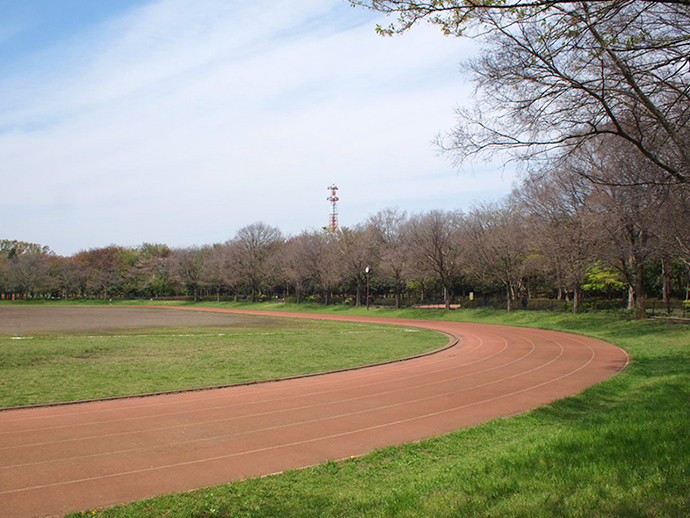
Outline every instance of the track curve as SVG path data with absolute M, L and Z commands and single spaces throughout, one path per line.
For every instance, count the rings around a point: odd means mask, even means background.
M 177 492 L 317 464 L 325 461 L 361 455 L 381 447 L 415 441 L 499 417 L 516 414 L 577 393 L 622 371 L 629 361 L 627 353 L 613 345 L 591 338 L 551 331 L 467 323 L 198 308 L 174 308 L 180 310 L 229 312 L 293 318 L 330 319 L 421 327 L 459 336 L 459 345 L 430 356 L 363 369 L 269 383 L 151 397 L 99 402 L 69 406 L 14 410 L 0 413 L 0 515 L 16 518 L 51 515 L 123 503 L 165 493 Z

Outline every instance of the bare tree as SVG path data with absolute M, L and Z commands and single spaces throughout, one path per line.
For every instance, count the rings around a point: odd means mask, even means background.
M 302 302 L 302 294 L 307 287 L 314 274 L 314 270 L 307 259 L 315 259 L 310 256 L 311 237 L 308 233 L 303 233 L 287 240 L 279 257 L 279 264 L 282 274 L 289 286 L 292 286 L 295 291 L 295 297 L 298 304 Z
M 248 280 L 242 275 L 242 265 L 241 261 L 244 256 L 245 250 L 240 242 L 232 240 L 222 244 L 216 244 L 207 248 L 202 267 L 200 271 L 201 281 L 203 285 L 211 287 L 216 293 L 217 300 L 219 301 L 223 291 L 227 291 L 232 293 L 236 302 L 242 285 L 249 285 Z
M 463 272 L 463 254 L 465 246 L 461 236 L 461 231 L 464 221 L 462 213 L 458 211 L 446 211 L 434 210 L 426 213 L 415 215 L 408 220 L 406 233 L 408 245 L 417 269 L 433 272 L 442 286 L 445 310 L 450 310 L 454 284 L 461 276 Z
M 191 247 L 185 248 L 175 249 L 166 260 L 171 276 L 189 293 L 193 295 L 194 302 L 199 301 L 200 290 L 203 282 L 202 273 L 206 257 L 208 253 L 208 248 Z
M 48 246 L 16 240 L 0 240 L 0 287 L 6 290 L 28 296 L 38 289 L 42 290 L 48 288 L 49 280 L 48 274 L 49 260 L 56 256 Z
M 334 242 L 340 254 L 340 262 L 343 268 L 343 278 L 354 280 L 356 288 L 355 305 L 361 307 L 362 293 L 366 283 L 366 269 L 368 265 L 371 268 L 374 264 L 373 242 L 371 232 L 367 228 L 362 225 L 358 225 L 352 228 L 343 227 L 335 236 Z
M 236 242 L 238 257 L 238 266 L 250 289 L 252 301 L 256 301 L 262 291 L 265 282 L 271 272 L 266 268 L 268 264 L 267 259 L 278 250 L 283 241 L 283 236 L 279 229 L 259 222 L 244 227 L 238 231 L 233 241 Z
M 596 249 L 596 234 L 594 230 L 595 220 L 589 216 L 585 201 L 593 186 L 580 176 L 561 168 L 552 169 L 527 179 L 520 188 L 513 192 L 511 199 L 527 213 L 528 219 L 527 237 L 530 248 L 535 249 L 553 269 L 560 285 L 573 293 L 573 313 L 578 313 L 581 299 L 581 288 L 591 270 L 598 260 Z
M 622 185 L 612 183 L 592 189 L 586 200 L 587 207 L 595 221 L 594 229 L 598 231 L 596 238 L 600 255 L 621 272 L 629 283 L 631 299 L 635 309 L 635 318 L 646 319 L 646 299 L 645 276 L 650 261 L 659 256 L 659 222 L 669 195 L 668 185 L 654 184 L 639 188 L 651 176 L 655 175 L 649 164 L 638 155 L 629 153 L 627 146 L 611 141 L 607 145 L 583 147 L 578 154 L 579 160 L 570 162 L 574 170 L 583 169 L 587 175 L 622 177 L 626 180 Z
M 4 296 L 5 293 L 9 291 L 8 288 L 8 282 L 6 277 L 6 273 L 8 262 L 6 255 L 0 253 L 0 293 Z
M 246 279 L 243 278 L 241 261 L 243 250 L 241 244 L 236 241 L 232 240 L 225 243 L 224 250 L 226 254 L 225 263 L 226 268 L 225 281 L 228 288 L 234 295 L 234 300 L 236 303 L 241 289 L 246 283 Z
M 469 1 L 455 0 L 430 0 L 424 1 L 400 0 L 349 0 L 353 6 L 361 6 L 390 15 L 397 15 L 396 21 L 387 27 L 377 26 L 377 32 L 388 35 L 403 33 L 417 23 L 425 20 L 433 24 L 439 25 L 444 33 L 448 34 L 461 35 L 468 27 L 477 22 L 477 18 L 484 14 L 488 11 L 508 16 L 526 15 L 526 9 L 538 8 L 547 9 L 560 6 L 580 5 L 583 0 L 506 0 L 498 3 L 492 0 L 473 0 Z M 639 4 L 666 4 L 690 6 L 690 0 L 642 0 Z M 605 0 L 595 0 L 589 3 L 603 3 Z
M 690 144 L 688 118 L 690 111 L 690 67 L 686 58 L 690 53 L 690 4 L 685 0 L 671 1 L 614 0 L 605 2 L 545 1 L 492 2 L 485 0 L 466 2 L 450 1 L 416 2 L 401 0 L 372 0 L 354 3 L 399 16 L 398 23 L 380 32 L 402 32 L 424 19 L 440 26 L 445 33 L 454 35 L 471 34 L 480 38 L 484 45 L 481 56 L 469 62 L 467 69 L 475 81 L 477 92 L 475 108 L 458 110 L 459 123 L 455 130 L 438 142 L 461 164 L 471 157 L 492 157 L 496 151 L 513 150 L 518 158 L 531 160 L 572 152 L 588 141 L 613 136 L 626 142 L 650 164 L 658 176 L 647 181 L 687 183 L 690 177 Z M 609 175 L 605 181 L 620 182 Z
M 231 257 L 228 244 L 213 244 L 208 250 L 200 272 L 201 279 L 203 284 L 212 287 L 216 294 L 216 300 L 220 302 L 222 292 L 229 286 L 229 270 L 232 268 L 231 263 Z
M 87 271 L 88 278 L 86 287 L 96 293 L 102 293 L 103 299 L 108 299 L 111 292 L 121 285 L 124 279 L 124 274 L 127 268 L 124 258 L 125 247 L 111 245 L 107 247 L 95 248 L 79 252 L 72 257 Z
M 9 261 L 6 270 L 6 281 L 12 290 L 26 297 L 31 296 L 39 292 L 42 293 L 50 290 L 50 279 L 48 275 L 50 263 L 50 256 L 42 253 L 28 252 L 13 256 Z
M 325 304 L 329 305 L 334 290 L 344 278 L 343 257 L 337 242 L 337 236 L 329 232 L 316 230 L 302 232 L 298 237 L 292 238 L 285 250 L 285 258 L 284 267 L 293 285 L 297 290 L 299 286 L 312 285 L 321 292 Z
M 66 299 L 72 296 L 77 296 L 81 294 L 86 285 L 87 279 L 87 274 L 73 258 L 69 257 L 56 257 L 51 262 L 49 268 L 49 274 L 54 280 L 55 286 L 60 292 L 62 296 Z
M 169 293 L 174 289 L 174 283 L 169 274 L 169 268 L 167 268 L 167 259 L 173 253 L 169 245 L 161 244 L 144 243 L 136 249 L 136 258 L 134 262 L 130 267 L 126 275 L 129 279 L 130 283 L 135 287 L 137 293 L 151 297 L 157 297 L 162 294 Z
M 667 201 L 664 205 L 658 221 L 660 222 L 659 235 L 663 240 L 664 246 L 671 256 L 676 258 L 681 261 L 690 269 L 690 187 L 686 185 L 670 186 Z
M 369 217 L 366 223 L 373 238 L 374 244 L 373 250 L 377 258 L 382 274 L 390 279 L 395 287 L 396 309 L 401 307 L 402 293 L 406 286 L 410 266 L 409 252 L 406 246 L 407 216 L 406 212 L 395 209 L 384 209 Z
M 487 278 L 499 281 L 506 287 L 506 309 L 512 311 L 512 303 L 520 294 L 526 269 L 529 249 L 527 221 L 523 214 L 513 205 L 505 204 L 485 204 L 475 207 L 468 216 L 467 233 L 471 248 L 470 258 L 480 278 Z

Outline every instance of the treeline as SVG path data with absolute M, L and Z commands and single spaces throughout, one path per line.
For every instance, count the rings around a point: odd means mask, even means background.
M 412 215 L 392 208 L 373 215 L 357 226 L 333 233 L 313 229 L 292 237 L 262 223 L 250 224 L 225 243 L 180 249 L 148 244 L 133 248 L 113 246 L 83 251 L 71 257 L 59 257 L 40 245 L 3 241 L 0 256 L 0 291 L 4 296 L 107 297 L 217 296 L 257 300 L 264 297 L 317 298 L 328 304 L 335 295 L 361 305 L 367 280 L 373 296 L 399 305 L 442 299 L 447 308 L 456 296 L 501 297 L 509 311 L 517 299 L 544 297 L 567 299 L 576 313 L 585 298 L 625 298 L 638 319 L 646 316 L 647 296 L 654 295 L 670 305 L 672 297 L 688 299 L 690 258 L 690 13 L 687 1 L 556 2 L 537 0 L 533 3 L 443 2 L 416 3 L 404 0 L 358 0 L 351 3 L 398 16 L 391 27 L 378 29 L 384 33 L 404 32 L 424 19 L 439 26 L 448 35 L 471 34 L 482 43 L 479 55 L 464 65 L 477 90 L 472 108 L 457 110 L 458 123 L 448 135 L 439 136 L 439 149 L 459 164 L 505 152 L 526 165 L 523 183 L 502 202 L 478 205 L 469 211 L 431 211 Z
M 367 279 L 372 300 L 384 301 L 396 307 L 416 303 L 442 301 L 448 307 L 458 297 L 473 293 L 477 299 L 501 296 L 508 311 L 523 299 L 556 298 L 570 301 L 573 313 L 579 311 L 584 298 L 625 298 L 639 319 L 646 316 L 646 299 L 651 295 L 670 303 L 672 298 L 687 298 L 690 280 L 690 198 L 687 184 L 644 184 L 631 181 L 624 185 L 602 185 L 571 169 L 559 168 L 530 175 L 510 196 L 498 203 L 480 204 L 468 212 L 435 210 L 411 215 L 399 209 L 384 209 L 358 225 L 331 233 L 321 228 L 286 237 L 279 229 L 259 222 L 247 226 L 226 242 L 198 247 L 172 248 L 164 244 L 145 244 L 132 248 L 114 245 L 81 251 L 69 257 L 58 256 L 45 246 L 8 240 L 0 241 L 0 291 L 4 298 L 41 296 L 59 298 L 92 297 L 152 298 L 182 296 L 256 301 L 268 298 L 288 298 L 297 302 L 316 299 L 328 305 L 335 296 L 355 305 L 365 304 Z

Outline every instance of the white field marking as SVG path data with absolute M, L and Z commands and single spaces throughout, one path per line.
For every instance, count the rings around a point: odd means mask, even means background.
M 46 336 L 13 336 L 5 338 L 13 340 L 46 339 L 44 340 L 62 340 L 84 338 L 92 339 L 103 338 L 136 338 L 159 337 L 204 337 L 227 336 L 291 336 L 304 334 L 304 332 L 255 332 L 253 333 L 216 333 L 162 334 L 153 334 L 97 335 L 68 335 Z M 320 334 L 364 334 L 369 331 L 339 331 L 335 332 L 324 330 L 320 331 L 309 331 L 309 335 Z M 394 331 L 403 332 L 418 332 L 415 330 L 396 330 Z M 375 328 L 380 330 L 385 328 Z M 0 340 L 4 337 L 0 336 Z

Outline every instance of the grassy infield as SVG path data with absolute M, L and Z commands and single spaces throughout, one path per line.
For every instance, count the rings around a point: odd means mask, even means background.
M 110 517 L 177 517 L 202 518 L 219 516 L 284 517 L 358 517 L 362 516 L 427 517 L 551 517 L 555 516 L 690 517 L 690 326 L 653 321 L 635 322 L 621 315 L 590 314 L 577 316 L 530 312 L 505 313 L 479 310 L 442 311 L 372 310 L 369 315 L 448 319 L 549 328 L 594 336 L 619 345 L 632 354 L 632 363 L 623 373 L 578 395 L 515 417 L 498 420 L 419 443 L 384 449 L 360 458 L 177 495 L 167 496 L 95 513 Z M 287 309 L 366 314 L 360 309 L 292 307 Z M 280 309 L 262 304 L 265 309 Z
M 35 333 L 20 340 L 13 337 L 0 337 L 0 408 L 57 401 L 67 401 L 228 384 L 312 373 L 373 363 L 420 353 L 441 347 L 447 343 L 447 337 L 429 330 L 413 330 L 400 327 L 291 319 L 270 319 L 262 318 L 239 327 L 217 328 L 171 328 L 124 330 L 106 334 Z

